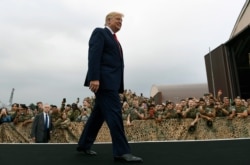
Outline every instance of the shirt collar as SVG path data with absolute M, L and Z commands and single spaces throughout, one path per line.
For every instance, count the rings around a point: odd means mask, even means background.
M 115 34 L 109 26 L 104 26 L 108 29 L 109 29 L 113 36 L 114 33 Z

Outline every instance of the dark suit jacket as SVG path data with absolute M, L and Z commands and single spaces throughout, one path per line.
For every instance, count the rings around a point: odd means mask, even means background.
M 49 129 L 47 130 L 48 132 L 46 132 L 45 127 L 44 113 L 43 112 L 36 115 L 32 125 L 31 136 L 31 137 L 35 137 L 36 138 L 36 142 L 43 142 L 45 138 L 45 140 L 50 140 L 50 135 L 51 134 L 47 133 L 52 130 L 52 121 L 50 115 L 48 115 L 49 119 Z M 45 137 L 46 133 L 48 136 Z
M 109 29 L 105 28 L 96 28 L 93 32 L 90 38 L 89 43 L 88 62 L 89 60 L 88 66 L 88 70 L 84 85 L 89 86 L 90 81 L 93 80 L 99 80 L 100 84 L 99 90 L 118 90 L 121 94 L 124 90 L 124 81 L 123 83 L 124 65 L 122 51 L 122 49 L 119 43 L 117 43 Z

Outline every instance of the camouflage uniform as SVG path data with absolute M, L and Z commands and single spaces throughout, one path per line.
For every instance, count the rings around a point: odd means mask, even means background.
M 123 120 L 127 120 L 127 118 L 130 112 L 129 113 L 129 109 L 123 109 L 122 114 L 122 118 Z
M 33 115 L 29 114 L 22 114 L 16 117 L 18 120 L 18 122 L 23 122 L 27 120 L 29 120 L 33 118 Z
M 16 114 L 15 118 L 13 119 L 13 123 L 16 124 L 20 122 L 23 122 L 23 125 L 25 125 L 32 122 L 33 121 L 33 117 L 35 117 L 31 114 L 27 113 L 19 113 L 21 114 Z
M 235 111 L 235 113 L 244 113 L 242 112 L 247 111 L 247 108 L 244 106 L 236 107 L 235 105 L 232 109 L 232 111 Z
M 158 119 L 165 119 L 166 117 L 166 111 L 158 109 L 155 113 L 155 118 Z
M 190 118 L 195 119 L 197 114 L 199 114 L 199 112 L 197 108 L 193 108 L 189 110 L 186 115 L 186 118 Z
M 223 117 L 227 116 L 232 113 L 232 107 L 230 106 L 218 106 L 214 109 L 216 109 L 216 117 Z
M 52 121 L 53 122 L 57 121 L 61 116 L 61 113 L 57 112 L 58 113 L 51 113 L 51 117 Z
M 81 113 L 82 112 L 78 109 L 74 109 L 76 110 L 71 109 L 67 114 L 67 115 L 71 122 L 72 121 L 76 121 L 78 117 Z
M 137 113 L 142 114 L 146 113 L 144 111 L 144 109 L 140 108 L 132 107 L 134 108 L 129 109 L 130 119 L 130 121 L 137 120 L 141 120 L 141 119 L 138 115 Z
M 177 111 L 174 109 L 167 109 L 165 113 L 166 113 L 166 118 L 177 118 L 178 116 Z
M 57 128 L 62 128 L 63 129 L 68 128 L 71 122 L 69 118 L 64 119 L 60 118 L 56 121 L 55 120 L 54 127 Z

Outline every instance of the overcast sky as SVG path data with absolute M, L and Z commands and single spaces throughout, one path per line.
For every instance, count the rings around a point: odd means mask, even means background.
M 138 95 L 142 92 L 144 96 L 149 97 L 152 85 L 164 85 L 202 83 L 207 83 L 204 56 L 209 52 L 209 48 L 212 50 L 228 40 L 245 0 L 121 0 L 0 0 L 0 101 L 7 104 L 12 88 L 15 88 L 13 102 L 29 104 L 41 101 L 51 104 L 60 105 L 61 100 L 65 97 L 68 103 L 75 102 L 78 96 L 81 100 L 93 94 L 83 84 L 87 69 L 87 60 L 88 42 L 90 35 L 95 27 L 103 27 L 106 14 L 112 11 L 119 11 L 125 15 L 122 28 L 117 35 L 123 47 L 125 64 L 125 88 L 130 89 Z

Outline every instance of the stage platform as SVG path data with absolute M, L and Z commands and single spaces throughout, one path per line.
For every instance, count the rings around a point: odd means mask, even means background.
M 132 164 L 155 165 L 250 165 L 250 139 L 229 139 L 227 140 L 192 141 L 179 141 L 149 142 L 142 142 L 130 143 L 133 154 L 142 157 L 144 161 L 143 163 L 134 163 Z M 45 144 L 8 144 L 2 143 L 0 146 L 0 161 L 1 165 L 101 165 L 128 164 L 126 163 L 114 162 L 112 155 L 112 143 L 95 143 L 92 149 L 99 153 L 97 156 L 89 156 L 76 152 L 76 148 L 77 144 L 51 144 L 53 143 Z

